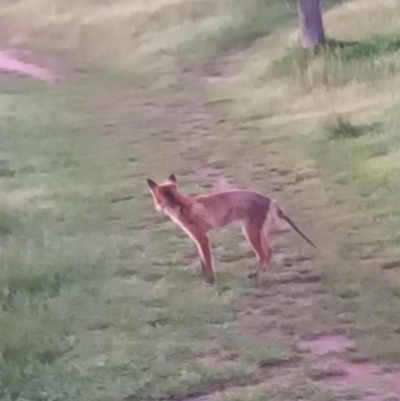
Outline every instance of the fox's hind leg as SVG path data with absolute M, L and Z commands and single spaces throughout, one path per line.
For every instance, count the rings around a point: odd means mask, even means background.
M 272 255 L 273 252 L 271 247 L 270 246 L 268 241 L 268 237 L 265 231 L 263 230 L 261 230 L 261 234 L 262 246 L 264 251 L 266 255 L 266 261 L 262 269 L 263 272 L 267 271 L 269 267 L 269 265 Z
M 249 277 L 255 277 L 253 276 L 258 275 L 263 271 L 265 271 L 265 265 L 269 263 L 270 255 L 266 251 L 263 246 L 263 236 L 265 236 L 263 232 L 263 224 L 256 220 L 252 220 L 245 223 L 243 227 L 243 232 L 246 238 L 256 253 L 258 258 L 257 264 L 256 273 L 250 274 Z

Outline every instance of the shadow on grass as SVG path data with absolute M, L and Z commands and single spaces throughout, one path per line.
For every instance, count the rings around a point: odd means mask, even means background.
M 368 124 L 356 125 L 352 123 L 348 119 L 341 116 L 336 116 L 338 117 L 333 118 L 325 124 L 325 130 L 328 132 L 330 139 L 336 140 L 338 139 L 353 138 L 357 138 L 369 133 L 373 132 L 379 128 L 380 124 Z

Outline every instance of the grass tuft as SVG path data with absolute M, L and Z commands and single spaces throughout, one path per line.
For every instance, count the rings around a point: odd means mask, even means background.
M 345 61 L 357 60 L 365 62 L 369 59 L 387 56 L 400 50 L 400 35 L 377 35 L 368 40 L 358 41 L 343 41 L 327 40 L 327 47 L 334 52 Z
M 342 117 L 343 116 L 339 116 L 332 120 L 326 125 L 326 129 L 329 134 L 331 139 L 353 138 L 357 138 L 373 130 L 375 127 L 367 126 L 356 126 L 352 124 L 349 120 Z

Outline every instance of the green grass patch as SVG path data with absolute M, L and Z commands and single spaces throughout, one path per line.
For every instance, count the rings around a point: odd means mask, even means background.
M 68 336 L 71 331 L 71 318 L 76 314 L 72 294 L 82 293 L 96 282 L 100 282 L 106 273 L 106 252 L 101 246 L 98 238 L 88 235 L 90 226 L 83 230 L 76 226 L 76 221 L 87 222 L 88 203 L 99 204 L 95 197 L 99 194 L 92 183 L 87 181 L 88 177 L 97 182 L 93 173 L 94 161 L 84 139 L 79 135 L 87 130 L 82 115 L 66 107 L 65 98 L 60 90 L 48 89 L 41 85 L 27 85 L 27 92 L 18 80 L 14 88 L 10 81 L 0 95 L 0 112 L 2 119 L 0 130 L 0 156 L 3 173 L 0 178 L 1 183 L 0 220 L 0 355 L 0 375 L 1 399 L 7 399 L 13 386 L 20 386 L 19 395 L 23 392 L 22 383 L 28 381 L 71 349 Z M 86 301 L 92 299 L 93 295 L 87 294 Z
M 0 400 L 30 400 L 164 399 L 232 387 L 224 396 L 228 399 L 285 401 L 289 399 L 329 400 L 336 396 L 307 373 L 307 361 L 299 360 L 289 336 L 315 333 L 340 324 L 358 340 L 359 355 L 397 361 L 398 286 L 377 276 L 376 264 L 397 258 L 393 244 L 399 219 L 394 203 L 398 124 L 394 116 L 386 126 L 338 119 L 327 126 L 325 117 L 334 112 L 314 107 L 308 96 L 397 77 L 395 44 L 382 45 L 383 53 L 364 45 L 363 56 L 340 57 L 331 51 L 314 54 L 292 48 L 282 57 L 271 59 L 259 53 L 262 41 L 242 55 L 249 63 L 236 81 L 213 92 L 214 106 L 235 128 L 203 136 L 199 132 L 209 121 L 197 103 L 192 111 L 190 99 L 200 99 L 198 86 L 181 88 L 177 74 L 179 62 L 217 55 L 224 50 L 250 46 L 254 40 L 266 34 L 269 41 L 283 38 L 273 32 L 295 14 L 294 4 L 256 0 L 250 2 L 220 1 L 162 2 L 57 2 L 51 11 L 46 2 L 33 8 L 28 3 L 13 4 L 4 13 L 18 21 L 28 15 L 39 27 L 30 44 L 69 59 L 74 71 L 67 84 L 49 88 L 13 79 L 0 83 Z M 255 261 L 239 231 L 225 231 L 212 237 L 219 281 L 215 287 L 204 284 L 198 261 L 192 258 L 195 247 L 187 236 L 154 211 L 145 178 L 160 180 L 175 172 L 184 192 L 202 192 L 201 182 L 191 164 L 199 158 L 235 177 L 235 182 L 275 197 L 310 237 L 350 259 L 349 265 L 307 254 L 291 233 L 278 248 L 291 251 L 273 261 L 287 270 L 275 271 L 276 264 L 266 278 L 255 283 L 245 280 Z M 278 277 L 289 273 L 285 262 L 299 275 L 297 261 L 318 274 L 321 269 L 323 294 L 313 294 L 312 318 L 302 315 L 302 292 L 288 295 Z M 287 371 L 284 382 L 272 385 L 264 380 L 275 368 Z M 286 338 L 274 338 L 266 324 L 269 317 Z M 135 83 L 164 89 L 157 92 L 138 90 Z M 377 186 L 386 181 L 393 194 Z M 354 209 L 335 207 L 354 202 Z M 280 54 L 282 40 L 278 49 L 266 48 Z M 379 339 L 368 353 L 373 338 Z
M 368 81 L 378 81 L 383 73 L 385 76 L 395 74 L 399 71 L 398 58 L 394 55 L 400 48 L 400 38 L 396 35 L 390 36 L 375 36 L 369 41 L 351 42 L 328 40 L 326 47 L 315 49 L 304 49 L 297 47 L 289 48 L 282 57 L 272 61 L 269 67 L 261 74 L 260 79 L 270 79 L 282 81 L 287 87 L 299 90 L 303 93 L 312 92 L 319 88 L 329 88 L 342 87 L 353 82 Z
M 215 85 L 210 94 L 214 109 L 236 126 L 234 132 L 225 137 L 224 147 L 215 141 L 211 154 L 226 163 L 228 172 L 242 179 L 247 187 L 249 182 L 267 189 L 295 214 L 306 216 L 305 208 L 309 210 L 309 230 L 320 239 L 321 247 L 334 256 L 313 263 L 314 268 L 321 266 L 324 287 L 327 293 L 316 297 L 313 322 L 307 322 L 307 327 L 298 326 L 293 330 L 308 334 L 343 327 L 356 338 L 358 351 L 370 358 L 392 362 L 397 359 L 397 351 L 391 355 L 394 339 L 398 337 L 398 328 L 392 317 L 400 313 L 396 295 L 399 284 L 398 280 L 388 279 L 380 269 L 385 260 L 398 260 L 398 225 L 400 216 L 396 205 L 399 186 L 397 182 L 399 163 L 397 101 L 390 89 L 398 81 L 398 36 L 374 36 L 369 40 L 313 51 L 294 47 L 275 52 L 271 59 L 261 50 L 241 69 L 235 81 Z M 266 160 L 277 169 L 265 180 L 254 165 L 257 160 Z M 233 155 L 240 158 L 241 166 L 246 165 L 247 172 L 232 162 Z M 376 342 L 373 351 L 370 347 L 373 338 Z M 285 175 L 277 175 L 276 171 L 286 171 Z M 284 40 L 278 35 L 275 40 Z
M 76 2 L 67 6 L 59 0 L 50 12 L 46 4 L 33 8 L 26 4 L 7 7 L 2 12 L 4 26 L 9 30 L 7 22 L 11 17 L 17 26 L 27 18 L 32 21 L 34 34 L 28 35 L 21 40 L 31 48 L 54 53 L 66 60 L 87 79 L 95 73 L 128 81 L 134 80 L 137 84 L 158 86 L 173 85 L 176 80 L 177 64 L 217 54 L 223 50 L 247 46 L 257 39 L 273 31 L 288 19 L 296 15 L 296 6 L 272 0 L 252 0 L 245 2 L 238 0 L 204 0 L 169 2 L 146 1 L 142 0 L 132 3 L 121 0 L 110 3 Z
M 346 61 L 357 60 L 366 62 L 365 61 L 372 58 L 381 57 L 397 52 L 400 48 L 400 35 L 380 35 L 374 36 L 371 39 L 362 41 L 343 41 L 327 40 L 327 47 L 334 51 L 340 57 Z

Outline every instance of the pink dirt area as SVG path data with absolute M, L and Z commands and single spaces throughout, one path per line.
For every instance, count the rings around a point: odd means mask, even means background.
M 318 374 L 320 380 L 326 384 L 335 387 L 356 387 L 368 394 L 356 399 L 360 401 L 400 401 L 400 370 L 387 372 L 377 363 L 371 361 L 353 362 L 346 360 L 344 353 L 347 350 L 354 348 L 354 342 L 342 334 L 323 334 L 311 340 L 302 340 L 298 342 L 298 347 L 301 351 L 311 353 L 316 359 L 316 365 L 320 371 Z
M 58 82 L 62 77 L 56 73 L 55 61 L 48 58 L 40 58 L 27 51 L 11 50 L 0 50 L 0 73 L 6 73 L 14 75 L 20 75 L 36 79 L 44 82 L 51 83 Z
M 338 368 L 338 374 L 328 375 L 323 381 L 328 384 L 339 385 L 343 385 L 347 384 L 352 385 L 360 385 L 364 384 L 369 381 L 375 376 L 381 373 L 382 371 L 381 367 L 375 363 L 369 362 L 364 362 L 354 363 L 346 361 L 338 360 L 337 359 L 336 364 Z
M 353 342 L 343 335 L 337 334 L 326 334 L 311 340 L 303 340 L 298 343 L 298 348 L 302 351 L 309 352 L 316 356 L 320 356 L 332 353 L 339 353 L 344 351 L 353 347 Z
M 344 370 L 344 374 L 337 377 L 333 376 L 327 378 L 324 382 L 335 387 L 357 387 L 365 391 L 366 394 L 358 399 L 360 401 L 400 401 L 400 372 L 386 372 L 378 365 L 371 362 L 353 363 L 342 361 L 340 367 Z

